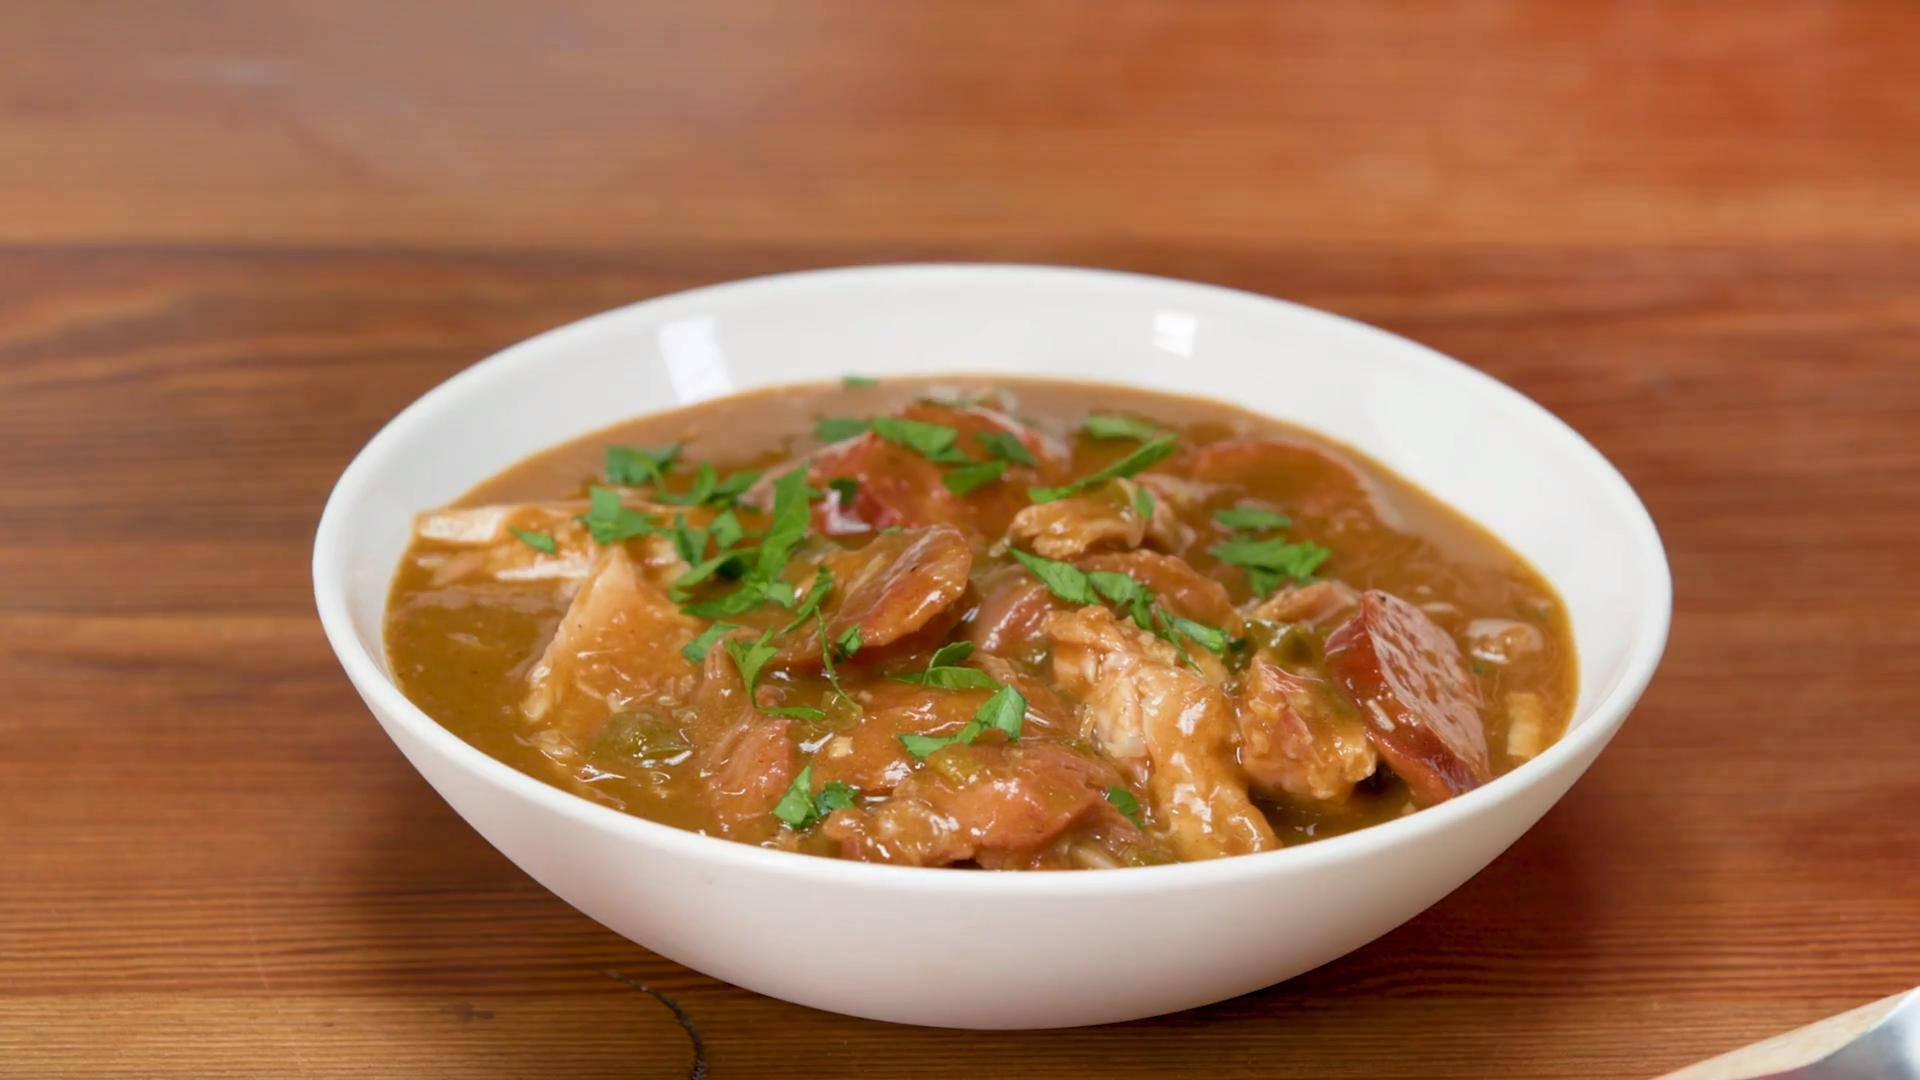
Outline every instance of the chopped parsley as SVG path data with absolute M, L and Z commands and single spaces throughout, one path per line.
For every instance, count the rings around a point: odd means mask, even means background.
M 1171 643 L 1190 666 L 1192 662 L 1184 647 L 1183 641 L 1192 641 L 1211 652 L 1224 653 L 1234 640 L 1223 631 L 1169 612 L 1161 605 L 1147 586 L 1128 575 L 1109 571 L 1083 571 L 1067 563 L 1051 560 L 1016 549 L 1009 552 L 1045 585 L 1053 595 L 1069 603 L 1087 606 L 1107 601 L 1123 610 L 1141 628 Z
M 858 653 L 862 646 L 862 637 L 859 625 L 849 626 L 849 628 L 833 641 L 830 653 L 837 653 L 840 659 L 849 659 Z
M 1134 501 L 1135 508 L 1141 518 L 1151 522 L 1155 509 L 1156 501 L 1153 492 L 1144 486 L 1137 486 L 1135 490 Z
M 678 443 L 660 447 L 641 447 L 610 444 L 605 451 L 605 475 L 610 484 L 626 486 L 656 485 L 660 483 L 677 458 L 681 448 Z
M 1098 598 L 1086 573 L 1068 563 L 1043 558 L 1018 549 L 1011 549 L 1009 553 L 1040 580 L 1053 594 L 1070 603 L 1084 605 L 1098 603 Z
M 856 479 L 849 477 L 837 477 L 827 481 L 827 488 L 838 494 L 838 504 L 843 508 L 850 507 L 857 497 L 859 490 L 859 484 Z
M 825 617 L 816 613 L 817 635 L 822 650 L 821 654 L 824 674 L 837 697 L 851 705 L 858 705 L 845 691 L 837 676 L 835 652 L 841 651 L 840 644 L 851 634 L 853 648 L 840 653 L 842 659 L 849 657 L 858 650 L 859 631 L 857 626 L 853 627 L 836 642 L 828 642 Z
M 653 497 L 656 501 L 672 505 L 694 506 L 710 504 L 718 506 L 728 506 L 756 482 L 761 474 L 759 470 L 745 470 L 732 473 L 722 479 L 711 463 L 702 463 L 698 468 L 694 484 L 688 491 L 681 493 L 671 492 L 657 486 Z
M 1105 799 L 1138 828 L 1144 829 L 1144 824 L 1139 803 L 1133 794 L 1126 787 L 1115 786 L 1109 788 L 1105 794 Z
M 869 388 L 879 385 L 879 379 L 869 376 L 849 374 L 842 377 L 842 385 L 848 389 Z
M 1290 518 L 1279 512 L 1256 506 L 1240 505 L 1216 511 L 1214 521 L 1227 529 L 1260 531 L 1283 529 L 1293 524 Z
M 1150 423 L 1136 418 L 1113 414 L 1092 414 L 1083 421 L 1082 430 L 1096 439 L 1132 439 L 1144 442 L 1166 435 L 1164 430 Z
M 1007 469 L 1007 462 L 1002 459 L 964 465 L 949 470 L 943 478 L 945 486 L 955 495 L 964 496 L 981 487 L 1000 479 Z
M 821 565 L 817 570 L 805 596 L 800 599 L 792 621 L 780 630 L 780 635 L 790 633 L 797 628 L 816 613 L 825 597 L 830 593 L 833 587 L 832 575 L 826 565 Z
M 821 441 L 827 443 L 836 443 L 860 435 L 869 429 L 869 421 L 865 419 L 842 417 L 828 417 L 818 420 L 815 429 L 816 437 Z
M 1107 480 L 1135 475 L 1171 455 L 1175 447 L 1175 436 L 1163 435 L 1145 443 L 1118 461 L 1094 473 L 1058 487 L 1029 487 L 1029 496 L 1035 502 L 1050 502 L 1076 494 Z
M 745 686 L 748 702 L 755 707 L 757 684 L 765 666 L 777 654 L 778 649 L 770 643 L 771 633 L 763 633 L 760 638 L 750 642 L 736 639 L 725 641 L 724 647 L 733 660 Z
M 722 551 L 732 548 L 744 538 L 745 532 L 733 510 L 727 509 L 715 517 L 709 526 L 709 534 L 716 548 Z
M 1034 457 L 1024 443 L 1011 433 L 1000 431 L 977 433 L 974 440 L 984 446 L 993 458 L 1013 464 L 1031 466 L 1036 464 Z
M 1211 652 L 1218 654 L 1224 654 L 1231 644 L 1233 639 L 1223 631 L 1170 612 L 1164 612 L 1166 620 L 1173 633 L 1192 641 Z
M 904 417 L 882 416 L 869 421 L 872 431 L 881 438 L 912 450 L 929 460 L 939 463 L 966 464 L 971 461 L 954 446 L 959 434 L 957 429 L 944 425 L 909 419 Z
M 529 531 L 517 529 L 511 529 L 512 534 L 527 546 L 545 554 L 557 554 L 557 544 L 552 534 L 544 531 Z
M 1278 537 L 1261 540 L 1235 538 L 1210 548 L 1208 553 L 1223 562 L 1243 568 L 1247 573 L 1253 588 L 1262 595 L 1268 595 L 1286 578 L 1305 583 L 1331 554 L 1328 548 L 1309 542 L 1290 542 Z
M 966 642 L 953 642 L 940 647 L 930 659 L 927 669 L 921 673 L 894 677 L 896 681 L 924 685 L 937 689 L 952 690 L 994 690 L 1000 688 L 1001 684 L 983 671 L 959 665 L 973 652 L 973 644 Z
M 631 508 L 625 506 L 619 493 L 610 488 L 594 486 L 589 490 L 590 506 L 588 512 L 578 518 L 597 544 L 609 545 L 657 531 L 657 524 L 653 519 Z
M 774 503 L 770 524 L 758 548 L 752 550 L 752 564 L 744 567 L 742 582 L 735 590 L 710 601 L 686 605 L 683 610 L 698 617 L 723 618 L 748 612 L 771 600 L 790 610 L 797 605 L 792 585 L 779 578 L 793 552 L 807 534 L 810 520 L 809 492 L 803 469 L 795 469 L 781 476 L 774 484 Z M 696 566 L 674 584 L 681 589 L 709 576 L 736 559 L 744 565 L 747 552 L 735 551 L 716 556 Z
M 910 734 L 899 735 L 899 740 L 912 756 L 923 759 L 940 749 L 957 744 L 971 744 L 988 729 L 1000 730 L 1008 736 L 1009 741 L 1017 741 L 1022 731 L 1027 704 L 1024 696 L 1009 686 L 1003 686 L 976 711 L 973 718 L 955 733 L 945 736 L 933 736 Z
M 790 827 L 797 830 L 811 826 L 834 811 L 855 807 L 858 790 L 840 781 L 828 781 L 817 796 L 811 791 L 811 761 L 799 772 L 772 811 L 775 817 Z
M 728 633 L 741 628 L 736 624 L 720 621 L 716 621 L 689 643 L 682 647 L 681 654 L 694 664 L 703 663 L 715 644 Z

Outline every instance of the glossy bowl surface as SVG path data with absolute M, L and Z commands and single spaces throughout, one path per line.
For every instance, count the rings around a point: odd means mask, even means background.
M 337 483 L 315 537 L 314 581 L 321 622 L 348 676 L 396 745 L 450 805 L 518 866 L 592 918 L 676 962 L 761 993 L 836 1012 L 916 1024 L 986 1028 L 1045 1027 L 1120 1021 L 1206 1004 L 1284 980 L 1371 941 L 1459 886 L 1528 829 L 1596 758 L 1645 687 L 1664 648 L 1672 600 L 1665 556 L 1650 517 L 1622 477 L 1569 427 L 1503 384 L 1408 340 L 1331 314 L 1227 289 L 1111 272 L 1020 266 L 929 265 L 826 270 L 762 278 L 661 297 L 585 319 L 518 344 L 449 379 L 402 412 L 365 447 Z M 383 605 L 415 511 L 443 504 L 527 455 L 627 418 L 749 388 L 836 377 L 851 372 L 883 376 L 986 372 L 1118 382 L 1221 399 L 1315 429 L 1364 451 L 1486 526 L 1539 567 L 1568 604 L 1579 652 L 1580 692 L 1570 733 L 1534 760 L 1468 795 L 1389 823 L 1301 847 L 1207 863 L 1108 871 L 993 873 L 867 865 L 747 847 L 630 817 L 527 777 L 470 747 L 409 703 L 388 675 L 382 644 Z

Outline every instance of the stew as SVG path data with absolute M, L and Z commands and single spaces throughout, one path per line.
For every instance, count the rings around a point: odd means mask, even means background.
M 762 391 L 650 416 L 534 456 L 447 508 L 423 512 L 392 589 L 386 633 L 391 668 L 405 693 L 458 736 L 513 767 L 619 810 L 736 841 L 858 860 L 999 869 L 1106 868 L 1254 853 L 1352 830 L 1452 798 L 1527 760 L 1560 735 L 1574 703 L 1576 667 L 1565 609 L 1540 576 L 1490 535 L 1356 452 L 1307 432 L 1218 403 L 1102 385 L 1020 380 L 850 380 Z

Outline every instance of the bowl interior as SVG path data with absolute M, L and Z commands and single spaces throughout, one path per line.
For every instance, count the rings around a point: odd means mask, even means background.
M 1116 382 L 1220 399 L 1318 430 L 1362 450 L 1495 532 L 1542 571 L 1569 605 L 1581 667 L 1576 730 L 1609 698 L 1637 694 L 1664 644 L 1670 585 L 1658 538 L 1641 504 L 1611 466 L 1566 426 L 1504 385 L 1409 341 L 1336 316 L 1229 290 L 1122 274 L 1027 267 L 928 266 L 871 268 L 786 275 L 683 293 L 612 311 L 528 340 L 464 372 L 417 402 L 378 435 L 343 477 L 320 529 L 314 565 L 323 618 L 351 624 L 351 641 L 335 641 L 386 673 L 381 627 L 387 589 L 416 511 L 452 500 L 483 479 L 538 450 L 633 416 L 755 387 L 841 376 L 991 372 Z

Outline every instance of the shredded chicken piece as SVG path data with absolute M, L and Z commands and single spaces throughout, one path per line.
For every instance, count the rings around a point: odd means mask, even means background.
M 1248 667 L 1237 715 L 1242 740 L 1241 761 L 1257 789 L 1271 797 L 1285 796 L 1310 805 L 1344 803 L 1357 783 L 1373 774 L 1379 761 L 1363 721 L 1335 705 L 1332 688 L 1322 681 L 1295 674 L 1259 656 Z
M 1248 618 L 1280 623 L 1300 623 L 1316 629 L 1323 629 L 1340 621 L 1357 609 L 1360 601 L 1360 593 L 1347 584 L 1334 580 L 1321 580 L 1309 584 L 1280 589 L 1249 611 Z
M 1144 777 L 1155 819 L 1164 827 L 1175 853 L 1189 860 L 1271 849 L 1279 845 L 1272 829 L 1248 797 L 1246 775 L 1235 758 L 1233 708 L 1224 694 L 1200 675 L 1184 667 L 1170 646 L 1128 624 L 1120 623 L 1103 607 L 1085 607 L 1053 615 L 1048 622 L 1056 680 L 1083 705 L 1084 731 L 1129 773 Z
M 529 673 L 521 710 L 535 741 L 547 756 L 566 768 L 574 768 L 613 713 L 658 700 L 670 703 L 686 691 L 691 674 L 678 650 L 698 633 L 700 622 L 680 612 L 663 591 L 639 575 L 624 546 L 604 548 L 578 590 L 548 645 Z
M 435 587 L 480 580 L 511 582 L 555 581 L 569 587 L 587 577 L 600 550 L 578 518 L 589 508 L 585 501 L 570 500 L 442 509 L 427 512 L 416 517 L 415 536 L 454 551 L 430 550 L 417 557 L 433 571 L 432 583 Z M 664 587 L 688 569 L 669 539 L 656 534 L 627 541 L 645 579 Z M 660 517 L 688 510 L 628 499 L 626 505 Z M 550 536 L 555 550 L 549 554 L 522 540 L 514 531 Z M 693 508 L 692 519 L 696 525 L 713 515 L 709 508 Z
M 1010 542 L 1050 559 L 1067 560 L 1094 550 L 1129 550 L 1140 546 L 1148 524 L 1134 500 L 1135 486 L 1123 480 L 1113 480 L 1080 495 L 1030 505 L 1015 515 L 1007 531 Z
M 720 835 L 757 844 L 772 837 L 779 827 L 770 812 L 788 788 L 798 768 L 798 753 L 787 719 L 766 714 L 748 696 L 736 666 L 724 647 L 717 644 L 706 656 L 688 722 L 697 732 L 694 763 L 704 783 L 700 789 Z M 735 632 L 734 638 L 751 638 L 750 632 Z
M 1467 624 L 1464 635 L 1468 646 L 1468 653 L 1477 660 L 1494 664 L 1506 664 L 1523 656 L 1539 651 L 1545 647 L 1545 636 L 1539 628 L 1532 624 L 1504 618 L 1476 618 Z
M 1508 723 L 1504 748 L 1508 756 L 1517 760 L 1529 760 L 1538 754 L 1547 742 L 1547 721 L 1545 704 L 1538 694 L 1526 691 L 1516 691 L 1508 693 L 1505 700 Z

